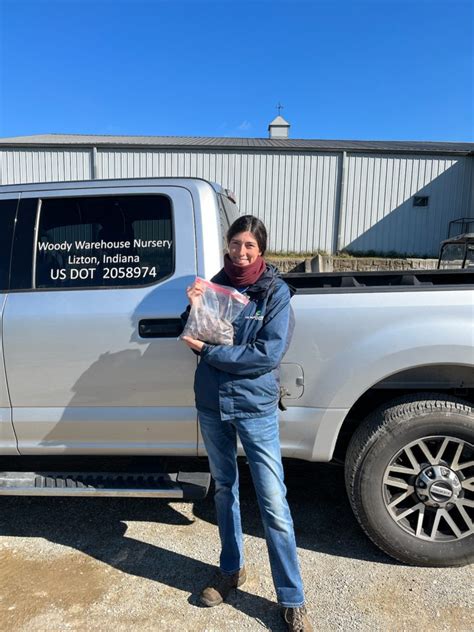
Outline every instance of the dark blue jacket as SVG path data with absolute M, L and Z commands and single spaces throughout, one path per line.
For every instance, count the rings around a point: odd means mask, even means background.
M 205 344 L 200 354 L 200 361 L 196 370 L 194 387 L 197 411 L 219 413 L 222 419 L 226 420 L 265 416 L 275 411 L 279 398 L 279 383 L 278 368 L 289 343 L 291 307 L 290 302 L 292 291 L 279 274 L 278 269 L 268 263 L 266 270 L 254 285 L 250 286 L 245 293 L 251 300 L 234 322 L 234 346 Z M 233 286 L 225 272 L 221 270 L 211 281 L 224 285 Z

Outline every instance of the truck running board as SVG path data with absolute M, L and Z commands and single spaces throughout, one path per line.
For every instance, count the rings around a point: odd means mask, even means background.
M 204 498 L 207 494 L 210 483 L 210 474 L 206 472 L 149 473 L 70 472 L 0 472 L 0 495 L 51 496 L 86 497 L 106 496 L 111 497 L 145 497 L 172 498 L 186 500 L 195 500 Z

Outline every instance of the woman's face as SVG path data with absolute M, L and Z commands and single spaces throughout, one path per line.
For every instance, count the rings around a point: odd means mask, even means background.
M 247 231 L 236 234 L 232 237 L 228 245 L 229 255 L 232 262 L 237 265 L 242 266 L 246 266 L 253 263 L 261 253 L 255 236 L 251 232 Z

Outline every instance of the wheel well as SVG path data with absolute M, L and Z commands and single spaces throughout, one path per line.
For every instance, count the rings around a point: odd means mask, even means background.
M 443 393 L 459 397 L 474 405 L 474 394 L 473 371 L 472 367 L 448 365 L 431 365 L 403 371 L 386 378 L 374 385 L 359 397 L 348 412 L 340 430 L 336 444 L 333 459 L 337 461 L 344 461 L 346 452 L 351 438 L 356 429 L 367 416 L 375 409 L 399 396 L 412 393 L 432 391 L 438 393 Z M 467 375 L 470 379 L 466 380 Z

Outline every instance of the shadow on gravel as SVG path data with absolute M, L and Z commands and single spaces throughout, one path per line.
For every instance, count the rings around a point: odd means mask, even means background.
M 343 468 L 332 464 L 318 464 L 285 459 L 284 464 L 288 500 L 294 521 L 297 545 L 301 548 L 329 555 L 392 565 L 399 565 L 399 563 L 380 551 L 363 533 L 354 516 L 346 495 Z M 265 538 L 249 468 L 242 459 L 239 466 L 241 510 L 244 534 Z M 213 504 L 208 502 L 214 492 L 211 488 L 207 502 L 194 504 L 194 513 L 197 517 L 216 524 Z
M 72 548 L 125 573 L 144 578 L 191 594 L 187 602 L 196 607 L 201 607 L 198 600 L 199 592 L 215 572 L 215 567 L 200 560 L 126 536 L 127 526 L 124 521 L 145 521 L 183 526 L 195 524 L 163 501 L 126 499 L 76 499 L 54 498 L 2 497 L 0 501 L 0 536 L 6 536 L 43 538 L 51 542 Z M 230 605 L 253 619 L 259 619 L 267 628 L 276 630 L 275 623 L 279 618 L 276 604 L 264 598 L 239 590 L 227 601 Z
M 115 550 L 109 555 L 113 542 L 119 550 L 125 528 L 122 521 L 142 521 L 181 525 L 193 524 L 164 500 L 144 499 L 120 499 L 106 498 L 84 499 L 10 497 L 0 497 L 0 536 L 40 537 L 81 550 L 114 566 Z M 359 528 L 351 509 L 345 492 L 343 467 L 326 464 L 318 464 L 286 459 L 284 463 L 288 498 L 294 521 L 298 547 L 324 554 L 393 565 L 399 564 L 377 549 Z M 36 471 L 51 469 L 77 471 L 89 470 L 94 471 L 208 471 L 207 459 L 187 459 L 144 457 L 140 458 L 118 457 L 111 458 L 95 457 L 57 457 L 53 458 L 25 457 L 21 460 L 13 457 L 2 457 L 2 469 Z M 245 534 L 263 538 L 264 535 L 249 469 L 243 459 L 239 460 L 242 522 Z M 216 525 L 213 499 L 213 486 L 208 497 L 194 503 L 193 514 L 200 519 Z M 194 570 L 188 566 L 200 563 L 184 558 L 179 561 L 179 566 L 185 565 L 192 577 Z M 148 544 L 131 543 L 146 560 Z M 151 551 L 160 565 L 167 551 Z M 175 568 L 178 563 L 170 559 L 165 562 Z M 138 561 L 127 564 L 138 564 L 138 575 L 143 572 Z
M 174 509 L 166 500 L 115 498 L 76 499 L 39 497 L 0 497 L 0 536 L 30 537 L 41 538 L 75 549 L 128 574 L 146 578 L 192 594 L 188 600 L 191 605 L 198 606 L 198 592 L 214 572 L 214 567 L 197 559 L 126 536 L 127 521 L 139 521 L 191 527 L 195 522 Z M 339 467 L 286 460 L 285 466 L 288 497 L 294 520 L 298 547 L 331 555 L 353 558 L 388 564 L 396 563 L 375 548 L 360 530 L 353 516 L 345 494 L 343 469 Z M 61 464 L 58 458 L 54 463 L 33 457 L 19 461 L 11 458 L 1 459 L 4 470 L 44 471 L 48 469 L 104 471 L 146 471 L 207 470 L 207 459 L 168 459 L 157 468 L 157 458 L 87 459 L 87 466 L 79 458 L 73 463 L 70 457 Z M 247 593 L 244 586 L 228 601 L 230 605 L 271 629 L 279 629 L 279 615 L 275 604 L 264 598 Z M 242 520 L 245 534 L 263 538 L 263 531 L 248 467 L 242 459 L 240 463 Z M 215 524 L 213 488 L 205 500 L 194 503 L 193 512 L 197 518 Z

